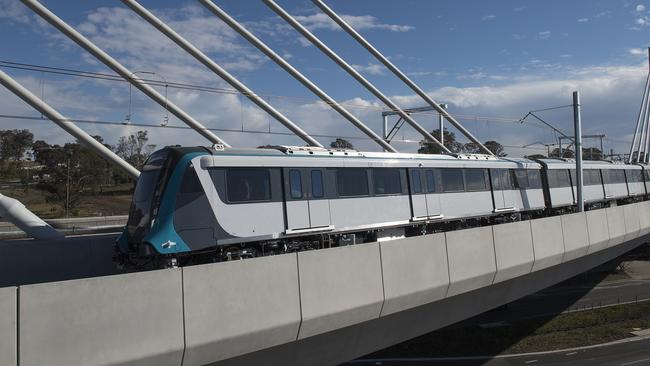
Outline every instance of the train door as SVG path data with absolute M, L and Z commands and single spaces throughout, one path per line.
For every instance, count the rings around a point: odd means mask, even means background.
M 494 212 L 514 210 L 513 185 L 510 170 L 506 169 L 490 169 L 492 188 L 494 203 Z
M 425 184 L 423 188 L 425 189 L 426 193 L 427 213 L 430 218 L 440 218 L 443 216 L 441 208 L 440 195 L 438 191 L 438 186 L 436 183 L 436 178 L 433 169 L 425 169 L 424 172 L 424 176 Z
M 410 188 L 410 192 L 412 212 L 412 221 L 426 219 L 428 216 L 426 195 L 423 188 L 422 179 L 422 171 L 419 169 L 409 169 L 410 177 L 409 176 Z
M 504 209 L 514 209 L 518 206 L 517 203 L 517 195 L 520 195 L 519 191 L 516 188 L 514 170 L 508 169 L 504 169 L 505 173 L 503 177 L 505 181 L 503 193 L 504 199 Z
M 310 222 L 310 227 L 314 228 L 325 227 L 331 225 L 329 199 L 326 198 L 324 184 L 323 169 L 309 169 L 310 191 L 308 203 Z
M 317 229 L 330 226 L 330 211 L 329 202 L 325 194 L 323 174 L 322 169 L 285 169 L 285 188 L 287 231 L 307 231 L 311 229 Z
M 285 195 L 286 209 L 287 229 L 292 230 L 310 228 L 309 211 L 309 202 L 307 198 L 308 196 L 305 191 L 305 177 L 303 177 L 303 169 L 285 169 Z

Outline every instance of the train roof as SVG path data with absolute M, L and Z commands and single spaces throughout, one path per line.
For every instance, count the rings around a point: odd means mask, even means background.
M 626 164 L 621 162 L 617 162 L 608 160 L 583 160 L 583 167 L 586 169 L 641 169 L 641 165 L 631 164 Z M 539 162 L 549 169 L 568 169 L 575 168 L 575 159 L 537 159 Z

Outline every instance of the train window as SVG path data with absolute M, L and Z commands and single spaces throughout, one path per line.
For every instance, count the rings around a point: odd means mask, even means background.
M 324 197 L 323 179 L 322 175 L 322 171 L 318 170 L 312 170 L 311 173 L 311 178 L 312 196 L 315 198 L 320 198 Z
M 446 192 L 459 192 L 464 191 L 464 184 L 462 170 L 460 169 L 440 169 L 443 191 Z
M 540 175 L 540 171 L 531 169 L 527 170 L 528 186 L 528 188 L 533 189 L 541 189 L 542 187 Z
M 508 169 L 491 169 L 493 190 L 510 190 L 515 188 L 513 173 Z
M 515 177 L 516 187 L 520 189 L 526 189 L 530 187 L 527 171 L 524 169 L 518 169 L 514 170 L 514 172 Z
M 379 195 L 390 194 L 398 194 L 402 192 L 401 185 L 401 178 L 400 169 L 383 168 L 381 169 L 373 169 L 373 173 L 374 193 Z
M 271 199 L 270 188 L 270 175 L 268 169 L 255 168 L 247 169 L 236 169 L 227 169 L 227 193 L 228 201 L 233 202 L 260 201 L 267 201 Z
M 181 194 L 202 193 L 203 191 L 201 184 L 198 178 L 194 168 L 191 163 L 186 170 L 184 174 L 183 179 L 181 183 L 180 192 Z
M 583 179 L 584 185 L 600 185 L 602 184 L 600 175 L 600 171 L 597 169 L 588 169 L 583 171 Z
M 303 197 L 302 189 L 301 172 L 298 170 L 293 169 L 289 171 L 289 175 L 290 191 L 291 198 L 298 199 Z
M 348 196 L 366 196 L 369 194 L 367 174 L 366 169 L 350 168 L 342 168 L 337 170 L 337 187 L 338 195 L 343 197 Z
M 426 177 L 427 191 L 428 193 L 432 193 L 436 191 L 434 175 L 433 170 L 426 170 Z
M 609 170 L 603 170 L 603 175 L 605 179 L 605 182 L 611 184 L 621 183 L 625 183 L 625 175 L 624 170 L 620 169 L 611 169 Z
M 419 170 L 412 170 L 411 173 L 412 183 L 413 193 L 422 193 L 422 188 L 421 175 Z
M 562 169 L 554 169 L 552 170 L 548 170 L 547 173 L 550 188 L 557 188 L 570 187 L 569 173 L 568 170 Z
M 627 178 L 628 182 L 632 183 L 633 182 L 643 182 L 642 172 L 639 170 L 627 170 L 625 171 Z
M 465 179 L 466 187 L 468 191 L 477 191 L 486 190 L 485 169 L 465 169 L 464 171 L 465 175 Z
M 650 170 L 646 169 L 644 169 L 644 173 L 645 179 L 646 181 L 650 181 Z

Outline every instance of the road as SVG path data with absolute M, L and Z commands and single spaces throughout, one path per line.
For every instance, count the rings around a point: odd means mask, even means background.
M 516 356 L 477 357 L 469 358 L 428 358 L 401 360 L 357 360 L 346 363 L 340 366 L 363 366 L 367 365 L 380 366 L 422 366 L 426 365 L 437 366 L 476 366 L 480 365 L 489 366 L 528 366 L 532 365 L 571 366 L 645 366 L 650 365 L 650 339 L 645 339 L 629 342 L 625 342 L 596 347 L 551 353 Z

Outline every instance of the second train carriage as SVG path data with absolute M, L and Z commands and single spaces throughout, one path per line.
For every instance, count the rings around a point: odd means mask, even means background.
M 571 162 L 551 159 L 538 162 L 525 159 L 498 158 L 479 155 L 432 155 L 377 153 L 312 148 L 222 149 L 169 147 L 156 152 L 148 159 L 137 185 L 126 230 L 118 241 L 119 256 L 139 263 L 157 258 L 167 260 L 185 259 L 220 260 L 336 245 L 341 245 L 421 234 L 437 230 L 515 220 L 559 209 L 569 209 L 575 202 L 574 175 Z M 645 191 L 642 168 L 637 166 L 585 162 L 586 199 L 588 203 L 631 197 L 639 192 L 639 185 Z

